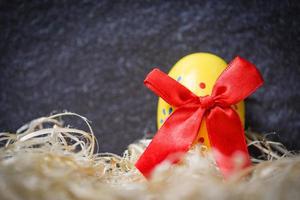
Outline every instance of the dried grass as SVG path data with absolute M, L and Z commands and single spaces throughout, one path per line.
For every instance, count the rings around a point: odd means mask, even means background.
M 38 118 L 23 126 L 15 133 L 0 133 L 0 141 L 4 145 L 0 150 L 0 199 L 6 200 L 33 199 L 58 200 L 62 199 L 66 200 L 70 199 L 74 200 L 81 199 L 90 200 L 109 199 L 196 199 L 297 199 L 300 195 L 300 156 L 294 155 L 287 151 L 282 144 L 270 141 L 259 135 L 248 131 L 246 135 L 248 144 L 259 150 L 259 155 L 252 157 L 253 167 L 237 173 L 228 180 L 224 181 L 217 168 L 211 155 L 198 156 L 203 153 L 203 146 L 196 146 L 189 151 L 180 165 L 172 166 L 166 162 L 159 166 L 155 171 L 151 180 L 147 181 L 134 167 L 134 163 L 146 147 L 150 140 L 141 140 L 129 146 L 122 156 L 109 153 L 97 153 L 98 145 L 89 123 L 87 119 L 74 113 L 62 113 L 46 117 Z M 61 117 L 76 116 L 87 122 L 88 131 L 81 130 L 64 126 Z

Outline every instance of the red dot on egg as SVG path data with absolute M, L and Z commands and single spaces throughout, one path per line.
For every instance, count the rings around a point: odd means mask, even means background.
M 205 89 L 206 85 L 204 82 L 200 82 L 199 86 L 201 89 Z
M 204 138 L 202 137 L 200 137 L 198 141 L 201 143 L 204 143 Z

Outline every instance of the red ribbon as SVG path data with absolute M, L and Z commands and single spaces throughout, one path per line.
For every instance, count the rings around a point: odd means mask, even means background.
M 182 154 L 186 153 L 190 149 L 196 138 L 203 118 L 205 118 L 210 144 L 213 149 L 217 150 L 215 154 L 216 163 L 225 177 L 229 176 L 235 169 L 236 163 L 233 157 L 238 153 L 243 156 L 245 162 L 242 167 L 247 167 L 251 163 L 248 152 L 242 124 L 238 115 L 230 106 L 243 100 L 263 84 L 263 80 L 259 72 L 254 65 L 242 58 L 236 57 L 223 72 L 217 80 L 213 88 L 211 96 L 207 96 L 201 97 L 197 96 L 185 87 L 158 69 L 151 71 L 144 81 L 145 85 L 168 103 L 176 108 L 156 134 L 149 145 L 136 163 L 136 166 L 144 176 L 148 177 L 154 168 L 164 160 L 168 159 L 175 163 L 179 161 Z

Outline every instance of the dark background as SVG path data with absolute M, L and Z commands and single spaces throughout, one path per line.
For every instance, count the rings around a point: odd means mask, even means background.
M 48 115 L 53 111 L 72 111 L 85 116 L 92 121 L 92 125 L 100 143 L 100 151 L 107 151 L 121 153 L 127 145 L 149 133 L 154 133 L 156 129 L 156 111 L 157 97 L 143 86 L 143 78 L 155 65 L 167 72 L 175 62 L 185 55 L 201 51 L 214 53 L 229 61 L 236 55 L 241 55 L 257 65 L 267 83 L 247 100 L 247 124 L 254 130 L 264 133 L 277 132 L 277 139 L 287 145 L 291 149 L 300 149 L 300 94 L 299 90 L 300 66 L 299 5 L 294 1 L 281 0 L 275 1 L 149 1 L 77 1 L 43 1 L 30 2 L 0 1 L 0 131 L 13 131 L 26 122 L 38 117 Z

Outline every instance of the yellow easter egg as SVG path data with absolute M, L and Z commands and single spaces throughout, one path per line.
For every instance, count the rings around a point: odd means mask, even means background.
M 227 66 L 227 63 L 221 58 L 215 55 L 208 53 L 195 53 L 186 56 L 179 60 L 170 71 L 168 75 L 179 82 L 186 87 L 196 95 L 201 96 L 211 95 L 212 90 L 215 83 L 218 78 Z M 157 112 L 157 124 L 159 129 L 161 127 L 168 117 L 176 108 L 172 107 L 167 103 L 163 99 L 159 98 Z M 194 144 L 199 142 L 209 148 L 210 148 L 210 144 L 206 127 L 205 119 L 203 119 L 199 132 Z M 245 109 L 244 102 L 242 101 L 237 104 L 232 106 L 232 107 L 238 114 L 244 127 L 245 117 Z

